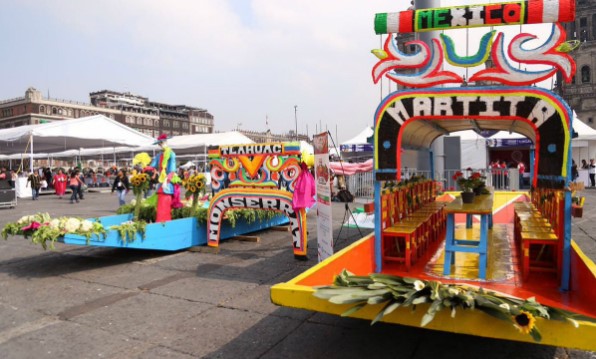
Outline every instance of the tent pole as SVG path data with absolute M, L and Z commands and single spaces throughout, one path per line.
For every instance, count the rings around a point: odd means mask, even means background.
M 33 170 L 33 136 L 31 131 L 30 136 L 30 171 L 32 174 Z

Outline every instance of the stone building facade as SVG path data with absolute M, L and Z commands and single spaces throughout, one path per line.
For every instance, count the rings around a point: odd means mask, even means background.
M 257 143 L 281 142 L 296 141 L 303 141 L 310 142 L 308 136 L 303 134 L 299 134 L 296 136 L 294 131 L 292 130 L 285 134 L 274 134 L 269 130 L 261 132 L 257 131 L 253 131 L 238 129 L 237 131 L 243 134 L 249 138 Z
M 576 4 L 576 18 L 575 22 L 567 23 L 562 24 L 566 29 L 568 41 L 574 39 L 578 40 L 582 43 L 579 48 L 571 53 L 576 62 L 577 69 L 576 74 L 572 83 L 565 83 L 558 75 L 556 90 L 569 104 L 583 122 L 594 128 L 596 124 L 596 81 L 595 77 L 596 63 L 596 0 L 578 0 Z
M 164 132 L 170 136 L 202 133 L 213 133 L 214 118 L 207 110 L 183 105 L 171 105 L 150 101 L 146 98 L 128 93 L 121 93 L 107 90 L 90 93 L 91 103 L 82 103 L 73 101 L 43 97 L 42 93 L 34 88 L 28 88 L 23 97 L 0 101 L 0 129 L 19 126 L 77 118 L 101 114 L 146 134 L 155 137 Z

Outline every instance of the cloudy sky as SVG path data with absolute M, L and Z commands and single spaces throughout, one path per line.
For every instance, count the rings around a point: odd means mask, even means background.
M 93 2 L 77 0 L 0 0 L 0 49 L 0 100 L 22 96 L 30 85 L 55 98 L 89 102 L 88 93 L 104 89 L 133 92 L 156 101 L 207 108 L 215 117 L 216 130 L 223 131 L 239 127 L 254 130 L 266 130 L 266 116 L 273 132 L 287 132 L 295 127 L 295 105 L 299 132 L 313 134 L 320 124 L 335 136 L 336 130 L 340 141 L 351 138 L 372 122 L 372 117 L 381 95 L 381 87 L 372 83 L 371 70 L 377 60 L 369 51 L 380 46 L 380 37 L 374 34 L 373 21 L 375 13 L 402 11 L 410 1 L 368 0 L 135 0 L 105 0 Z M 386 82 L 383 91 L 387 94 Z

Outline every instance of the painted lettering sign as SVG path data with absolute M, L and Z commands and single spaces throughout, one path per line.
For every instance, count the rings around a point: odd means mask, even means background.
M 284 191 L 278 191 L 251 189 L 233 190 L 229 189 L 220 192 L 211 200 L 209 208 L 208 239 L 209 246 L 218 246 L 220 236 L 221 224 L 224 214 L 228 210 L 234 208 L 246 208 L 267 210 L 271 210 L 285 214 L 289 219 L 293 242 L 294 254 L 299 255 L 306 255 L 306 214 L 304 209 L 297 211 L 294 210 L 292 204 L 292 194 Z
M 547 0 L 529 0 L 525 1 L 518 1 L 488 4 L 459 6 L 404 11 L 397 13 L 378 13 L 375 17 L 375 30 L 376 34 L 398 33 L 419 32 L 459 28 L 506 25 L 548 23 L 573 21 L 575 17 L 575 0 L 565 0 L 553 1 Z
M 300 143 L 290 142 L 286 143 L 275 143 L 253 144 L 232 145 L 209 148 L 209 158 L 220 157 L 234 157 L 241 156 L 264 155 L 295 155 L 300 154 Z

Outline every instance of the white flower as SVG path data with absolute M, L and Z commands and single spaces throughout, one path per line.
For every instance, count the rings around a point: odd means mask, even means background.
M 84 232 L 87 232 L 92 230 L 93 226 L 93 222 L 87 220 L 83 220 L 80 225 L 80 230 Z
M 27 215 L 22 217 L 16 222 L 19 224 L 28 224 L 34 220 L 34 216 L 30 215 Z
M 131 205 L 135 206 L 136 204 L 136 199 L 132 199 L 130 203 Z
M 60 227 L 61 222 L 60 219 L 53 219 L 49 222 L 49 226 L 53 229 L 59 229 Z
M 76 218 L 69 218 L 65 221 L 64 226 L 64 230 L 67 232 L 74 232 L 78 230 L 81 224 L 81 222 Z
M 425 283 L 419 280 L 416 280 L 414 283 L 414 289 L 417 291 L 419 291 L 425 288 Z

